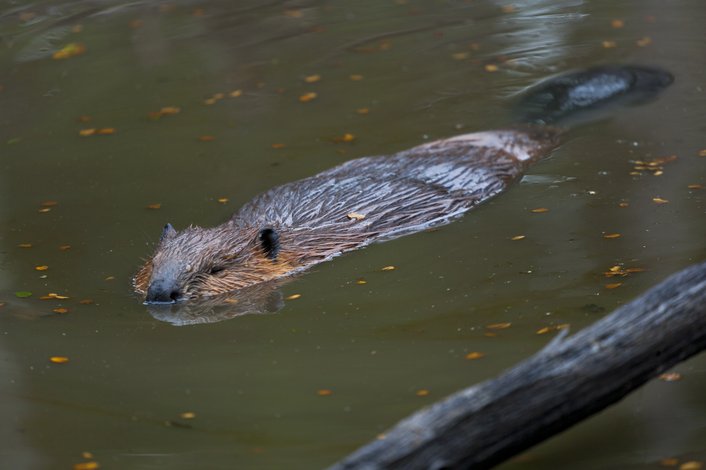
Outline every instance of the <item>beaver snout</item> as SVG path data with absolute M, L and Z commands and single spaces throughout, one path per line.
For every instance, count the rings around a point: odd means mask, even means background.
M 177 284 L 164 281 L 160 282 L 154 282 L 149 285 L 146 296 L 145 301 L 146 304 L 153 304 L 174 303 L 182 299 L 182 293 Z

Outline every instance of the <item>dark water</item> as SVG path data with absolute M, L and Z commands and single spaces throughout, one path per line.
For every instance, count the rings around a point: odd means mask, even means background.
M 687 187 L 705 184 L 706 123 L 704 9 L 701 1 L 552 2 L 428 1 L 301 1 L 293 2 L 74 2 L 0 3 L 0 179 L 3 197 L 0 206 L 0 458 L 3 468 L 73 468 L 90 451 L 103 468 L 317 468 L 332 463 L 416 409 L 461 388 L 493 376 L 542 347 L 554 333 L 536 334 L 541 328 L 570 323 L 572 331 L 585 327 L 678 269 L 706 258 L 704 190 Z M 243 316 L 213 324 L 177 327 L 154 319 L 131 292 L 129 280 L 167 221 L 177 226 L 218 224 L 258 192 L 360 156 L 395 152 L 433 138 L 506 126 L 513 94 L 553 73 L 600 63 L 642 63 L 663 66 L 676 75 L 676 83 L 652 104 L 619 111 L 614 117 L 572 131 L 551 158 L 534 167 L 528 180 L 453 225 L 369 248 L 334 260 L 282 287 L 283 295 L 302 294 L 275 314 Z M 676 383 L 656 380 L 619 404 L 502 467 L 521 469 L 657 468 L 659 460 L 674 456 L 681 462 L 706 459 L 706 361 L 703 355 L 674 368 L 682 377 Z M 647 270 L 608 280 L 602 273 L 615 264 Z M 677 155 L 658 170 L 635 170 L 636 160 L 647 161 Z M 112 135 L 79 136 L 81 129 L 115 129 Z M 149 116 L 168 105 L 181 108 L 177 115 Z M 349 144 L 334 141 L 348 132 L 357 138 Z M 68 356 L 68 364 L 52 364 L 51 356 Z M 486 354 L 479 360 L 464 359 L 473 350 Z M 310 103 L 298 99 L 309 91 L 318 94 Z M 503 330 L 487 329 L 487 324 L 511 323 Z M 70 298 L 40 300 L 50 293 Z

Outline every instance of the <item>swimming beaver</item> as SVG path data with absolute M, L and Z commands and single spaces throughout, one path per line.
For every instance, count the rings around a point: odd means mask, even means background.
M 155 252 L 134 277 L 134 291 L 144 295 L 147 304 L 166 303 L 212 296 L 245 288 L 286 276 L 373 242 L 387 240 L 450 222 L 472 208 L 503 191 L 522 176 L 527 167 L 547 155 L 556 146 L 559 129 L 526 125 L 515 129 L 470 133 L 432 142 L 389 156 L 367 157 L 350 161 L 314 176 L 271 189 L 245 205 L 225 223 L 213 228 L 190 227 L 178 232 L 169 224 L 165 226 Z M 527 93 L 520 107 L 526 111 L 523 121 L 531 123 L 553 123 L 603 104 L 626 100 L 633 96 L 643 98 L 668 86 L 674 78 L 664 70 L 638 66 L 604 66 L 560 76 L 541 83 Z

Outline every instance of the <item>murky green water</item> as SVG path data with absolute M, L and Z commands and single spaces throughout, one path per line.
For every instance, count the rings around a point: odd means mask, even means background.
M 677 270 L 706 258 L 704 192 L 687 185 L 705 185 L 706 110 L 703 27 L 706 15 L 701 1 L 554 2 L 354 1 L 129 3 L 119 7 L 107 2 L 0 4 L 0 179 L 3 197 L 0 206 L 0 458 L 3 468 L 71 469 L 89 451 L 103 468 L 318 468 L 334 462 L 411 412 L 461 388 L 493 376 L 542 347 L 553 334 L 535 334 L 543 327 L 566 323 L 579 330 Z M 658 101 L 571 132 L 552 158 L 532 168 L 533 178 L 450 226 L 364 249 L 321 266 L 281 288 L 284 296 L 302 294 L 275 314 L 243 316 L 213 324 L 177 327 L 154 319 L 130 290 L 130 278 L 157 239 L 163 223 L 216 225 L 260 191 L 365 155 L 391 153 L 435 138 L 508 125 L 510 97 L 526 86 L 556 72 L 607 62 L 656 64 L 670 69 L 678 80 Z M 536 448 L 503 468 L 533 469 L 655 468 L 661 458 L 706 460 L 706 359 L 703 355 L 677 367 L 680 382 L 655 381 L 615 407 Z M 635 162 L 671 156 L 661 175 L 633 175 Z M 609 280 L 601 274 L 617 263 L 647 271 Z M 63 60 L 50 57 L 70 42 L 85 45 L 86 52 Z M 156 119 L 148 115 L 166 106 L 178 106 L 181 112 Z M 81 129 L 115 129 L 112 135 L 79 136 Z M 353 143 L 333 142 L 347 132 L 357 136 Z M 463 359 L 472 350 L 486 354 L 480 361 Z M 51 364 L 50 356 L 68 356 L 67 364 Z M 302 104 L 300 95 L 317 92 L 317 99 Z M 491 330 L 488 324 L 511 322 L 508 329 Z M 51 292 L 69 299 L 40 300 Z M 315 73 L 322 78 L 313 84 L 304 80 Z

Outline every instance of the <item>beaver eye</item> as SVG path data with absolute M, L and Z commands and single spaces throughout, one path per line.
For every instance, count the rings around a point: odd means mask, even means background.
M 212 275 L 216 275 L 224 271 L 226 269 L 222 266 L 214 266 L 209 270 L 209 274 Z

